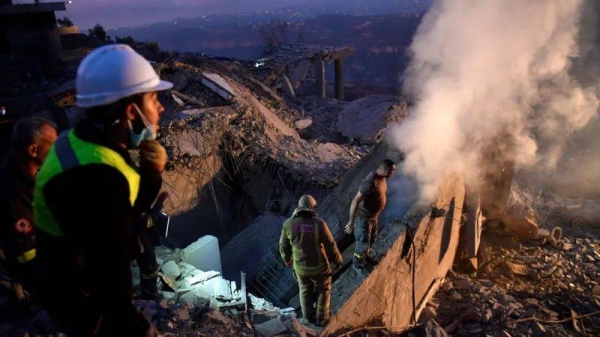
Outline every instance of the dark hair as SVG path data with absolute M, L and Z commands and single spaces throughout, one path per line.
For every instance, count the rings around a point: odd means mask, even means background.
M 392 169 L 395 165 L 395 164 L 392 160 L 388 159 L 385 159 L 380 163 L 379 168 L 386 171 L 386 172 L 392 170 Z
M 91 120 L 96 123 L 99 123 L 106 127 L 111 126 L 114 122 L 120 118 L 120 116 L 128 105 L 132 103 L 136 103 L 139 107 L 143 101 L 143 97 L 144 93 L 129 96 L 111 104 L 89 108 L 85 110 L 87 118 Z
M 36 116 L 31 117 L 27 117 L 19 120 L 14 127 L 11 136 L 11 147 L 17 151 L 23 151 L 30 145 L 39 143 L 43 135 L 42 131 L 43 127 L 47 125 L 57 129 L 56 125 L 50 121 L 44 118 Z

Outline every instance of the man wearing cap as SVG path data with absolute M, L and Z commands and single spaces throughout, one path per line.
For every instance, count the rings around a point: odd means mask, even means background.
M 161 173 L 165 167 L 167 158 L 165 149 L 155 140 L 161 113 L 165 110 L 157 98 L 158 92 L 172 88 L 171 83 L 160 80 L 150 63 L 127 45 L 114 44 L 98 48 L 85 57 L 78 68 L 76 83 L 77 105 L 85 110 L 86 116 L 77 126 L 62 133 L 50 151 L 37 177 L 34 196 L 34 215 L 38 231 L 38 261 L 41 266 L 40 277 L 44 282 L 39 288 L 39 299 L 51 316 L 69 336 L 157 336 L 156 330 L 132 303 L 133 290 L 130 264 L 133 258 L 134 224 L 138 215 L 150 208 L 162 184 Z M 139 149 L 139 167 L 135 166 L 127 151 Z
M 325 221 L 317 217 L 316 211 L 317 201 L 310 195 L 303 195 L 300 199 L 298 205 L 289 219 L 284 222 L 279 243 L 279 250 L 284 262 L 288 266 L 293 267 L 299 287 L 299 294 L 302 312 L 301 324 L 313 323 L 323 327 L 329 322 L 330 316 L 329 307 L 330 303 L 331 281 L 332 269 L 329 264 L 333 264 L 333 271 L 338 270 L 342 263 L 342 258 L 335 241 Z

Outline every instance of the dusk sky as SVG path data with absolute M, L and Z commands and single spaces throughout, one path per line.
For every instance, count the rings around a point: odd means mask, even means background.
M 272 9 L 274 1 L 264 0 L 73 0 L 72 4 L 67 4 L 67 12 L 57 13 L 57 17 L 68 16 L 76 24 L 83 28 L 88 28 L 98 23 L 102 24 L 105 28 L 125 27 L 164 21 L 180 17 L 193 17 L 221 13 L 233 13 L 243 11 Z M 280 0 L 276 2 L 284 5 L 298 3 L 298 0 Z
M 332 4 L 339 3 L 341 8 L 347 0 L 72 0 L 72 4 L 67 4 L 67 12 L 57 12 L 57 19 L 67 16 L 77 25 L 84 30 L 100 22 L 105 28 L 127 27 L 164 21 L 180 17 L 196 17 L 204 15 L 268 10 L 278 7 L 309 5 Z M 370 3 L 388 3 L 392 5 L 403 6 L 406 2 L 414 4 L 415 0 L 359 0 L 364 2 L 366 7 Z M 13 0 L 14 3 L 24 3 L 33 2 L 33 0 Z M 54 2 L 57 0 L 41 0 L 41 2 Z

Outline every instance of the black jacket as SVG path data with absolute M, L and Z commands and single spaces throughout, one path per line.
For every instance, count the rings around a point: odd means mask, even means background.
M 6 266 L 11 277 L 30 289 L 32 269 L 34 260 L 18 262 L 18 256 L 35 248 L 35 230 L 33 214 L 33 201 L 34 179 L 21 171 L 13 157 L 8 152 L 0 164 L 0 206 L 0 244 L 6 256 Z
M 161 175 L 153 175 L 140 171 L 141 178 L 139 194 L 133 208 L 129 200 L 129 185 L 124 176 L 116 169 L 107 165 L 94 164 L 74 167 L 48 180 L 43 192 L 47 205 L 65 236 L 61 238 L 48 235 L 41 231 L 38 235 L 38 256 L 43 274 L 47 276 L 54 275 L 51 282 L 46 284 L 43 299 L 50 312 L 59 323 L 78 333 L 90 327 L 97 318 L 102 317 L 102 329 L 119 332 L 122 336 L 141 336 L 150 325 L 132 304 L 133 291 L 130 264 L 134 256 L 134 225 L 141 212 L 148 210 L 159 191 L 162 183 Z M 90 121 L 84 121 L 75 128 L 76 135 L 81 139 L 106 146 L 117 152 L 133 167 L 132 160 L 126 150 L 102 137 L 102 133 Z

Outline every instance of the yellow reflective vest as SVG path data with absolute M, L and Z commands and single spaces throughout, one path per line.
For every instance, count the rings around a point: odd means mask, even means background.
M 107 147 L 94 143 L 83 140 L 76 136 L 73 129 L 63 133 L 53 145 L 50 150 L 45 161 L 37 175 L 34 193 L 34 215 L 36 226 L 41 230 L 53 236 L 65 236 L 47 205 L 43 192 L 46 185 L 52 178 L 71 168 L 93 164 L 104 164 L 115 168 L 125 177 L 129 185 L 130 194 L 129 199 L 132 205 L 134 204 L 139 191 L 140 175 L 134 168 L 130 166 L 122 156 L 115 151 Z

